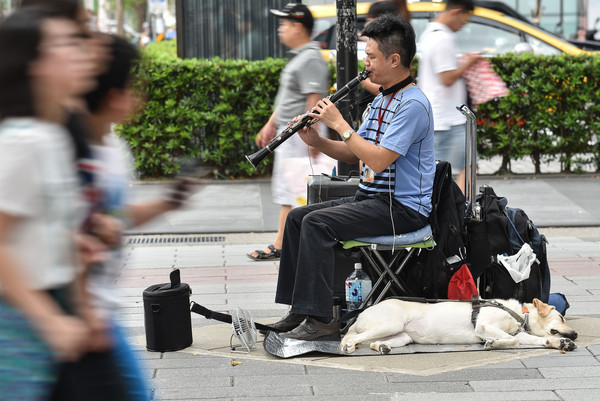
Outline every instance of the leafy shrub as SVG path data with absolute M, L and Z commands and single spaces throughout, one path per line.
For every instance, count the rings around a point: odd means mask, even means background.
M 177 40 L 167 40 L 169 41 L 156 42 L 152 42 L 148 43 L 144 49 L 145 52 L 153 57 L 159 57 L 162 55 L 173 57 L 177 56 Z
M 254 138 L 270 116 L 284 59 L 267 59 L 262 61 L 178 59 L 175 55 L 175 41 L 148 46 L 144 52 L 143 61 L 136 75 L 136 85 L 143 90 L 147 103 L 140 114 L 126 124 L 117 127 L 117 131 L 129 141 L 135 156 L 136 166 L 144 177 L 172 176 L 180 170 L 182 162 L 191 158 L 213 167 L 219 177 L 251 177 L 269 173 L 273 157 L 267 157 L 256 171 L 243 156 L 257 151 Z M 563 171 L 579 171 L 586 165 L 600 171 L 600 101 L 600 81 L 594 78 L 600 68 L 600 57 L 595 55 L 569 56 L 537 56 L 526 54 L 519 56 L 509 54 L 492 58 L 493 66 L 509 86 L 510 92 L 508 96 L 480 105 L 476 113 L 478 117 L 478 149 L 480 157 L 487 158 L 500 155 L 503 159 L 503 168 L 508 169 L 510 159 L 531 157 L 539 173 L 542 158 L 561 161 Z M 335 66 L 330 62 L 331 79 L 335 82 Z
M 542 156 L 549 160 L 560 160 L 564 172 L 580 171 L 584 165 L 594 166 L 596 170 L 600 169 L 600 147 L 597 140 L 600 130 L 600 121 L 597 116 L 600 112 L 600 82 L 594 78 L 600 67 L 600 56 L 594 55 L 567 56 L 542 56 L 526 54 L 521 56 L 507 55 L 492 58 L 495 69 L 511 89 L 509 95 L 481 105 L 478 109 L 478 150 L 482 157 L 501 155 L 504 160 L 503 167 L 507 168 L 508 160 L 530 156 L 539 174 Z M 587 159 L 581 159 L 582 155 L 595 155 Z
M 224 60 L 217 58 L 210 60 L 187 59 L 181 60 L 171 55 L 150 48 L 145 54 L 136 75 L 136 84 L 146 98 L 146 103 L 141 112 L 125 124 L 117 127 L 118 133 L 128 141 L 134 154 L 136 167 L 143 177 L 172 176 L 180 170 L 182 160 L 192 158 L 214 167 L 220 175 L 229 177 L 250 176 L 267 173 L 272 160 L 265 160 L 256 172 L 243 155 L 255 152 L 254 138 L 270 116 L 280 73 L 286 60 L 274 59 L 253 62 L 242 60 Z

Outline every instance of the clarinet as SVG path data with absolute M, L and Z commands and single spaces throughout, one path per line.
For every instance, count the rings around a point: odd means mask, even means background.
M 296 122 L 291 124 L 278 135 L 273 138 L 265 147 L 250 155 L 245 156 L 247 160 L 251 163 L 254 168 L 257 168 L 258 164 L 267 156 L 271 153 L 281 144 L 301 129 L 305 127 L 309 127 L 318 121 L 318 119 L 314 119 L 308 115 L 308 112 L 300 116 L 300 119 Z M 364 70 L 356 77 L 347 83 L 343 88 L 327 97 L 332 103 L 336 103 L 348 94 L 352 90 L 358 86 L 360 82 L 367 78 L 370 72 L 366 70 Z

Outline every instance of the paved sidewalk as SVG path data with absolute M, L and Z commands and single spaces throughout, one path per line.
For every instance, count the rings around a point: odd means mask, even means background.
M 595 205 L 600 194 L 600 177 L 563 177 L 504 179 L 480 177 L 478 183 L 490 183 L 499 195 L 506 195 L 512 206 L 523 208 L 550 240 L 548 252 L 552 274 L 552 292 L 564 292 L 571 304 L 566 321 L 580 332 L 578 350 L 565 354 L 552 350 L 516 350 L 335 358 L 320 355 L 282 360 L 264 354 L 261 343 L 249 354 L 232 353 L 228 350 L 231 332 L 229 326 L 193 314 L 194 346 L 180 352 L 160 353 L 145 351 L 144 321 L 142 291 L 152 284 L 167 282 L 169 272 L 174 268 L 181 269 L 182 281 L 190 285 L 193 291 L 192 300 L 215 311 L 231 311 L 238 307 L 247 308 L 256 321 L 268 322 L 284 314 L 287 307 L 274 304 L 278 262 L 252 262 L 244 255 L 249 251 L 263 247 L 273 240 L 278 207 L 270 202 L 269 181 L 211 184 L 196 195 L 187 209 L 168 214 L 165 218 L 128 237 L 124 270 L 117 284 L 124 294 L 121 323 L 128 328 L 131 339 L 139 348 L 138 355 L 143 362 L 156 399 L 169 400 L 435 400 L 445 401 L 542 400 L 584 401 L 600 399 L 600 223 L 600 214 Z M 140 199 L 152 198 L 163 190 L 159 185 L 136 185 L 136 196 Z
M 269 180 L 243 180 L 231 182 L 214 181 L 193 196 L 185 209 L 174 213 L 169 213 L 144 226 L 135 229 L 134 233 L 229 233 L 268 232 L 277 230 L 279 207 L 271 201 L 271 188 Z M 506 197 L 511 207 L 522 208 L 538 227 L 566 226 L 600 226 L 600 209 L 597 204 L 600 197 L 600 175 L 580 175 L 536 176 L 523 175 L 506 177 L 488 176 L 477 177 L 477 187 L 486 184 L 493 187 L 497 195 Z M 135 200 L 151 199 L 164 193 L 165 188 L 162 184 L 146 183 L 136 183 L 134 187 Z
M 447 354 L 421 354 L 397 356 L 347 357 L 341 362 L 325 355 L 281 360 L 264 354 L 261 342 L 249 355 L 229 352 L 230 326 L 193 314 L 194 347 L 179 352 L 159 353 L 145 351 L 142 291 L 150 285 L 167 281 L 172 267 L 181 269 L 182 278 L 193 290 L 192 300 L 215 311 L 231 311 L 238 307 L 247 308 L 257 321 L 268 322 L 284 314 L 287 308 L 273 303 L 277 272 L 277 262 L 251 262 L 244 254 L 269 242 L 273 233 L 181 236 L 171 238 L 207 238 L 206 242 L 127 245 L 125 269 L 117 284 L 125 294 L 122 323 L 129 328 L 132 341 L 140 348 L 138 355 L 146 367 L 146 372 L 157 399 L 172 400 L 328 400 L 569 400 L 577 401 L 597 400 L 600 389 L 600 241 L 600 229 L 596 228 L 542 229 L 550 238 L 549 253 L 553 278 L 552 291 L 565 293 L 571 303 L 566 322 L 579 331 L 579 349 L 564 355 L 555 350 L 470 352 Z

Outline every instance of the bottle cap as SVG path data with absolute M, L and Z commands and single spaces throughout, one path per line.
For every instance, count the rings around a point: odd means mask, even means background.
M 357 264 L 356 262 L 354 266 L 355 270 L 360 270 L 362 269 L 362 265 L 359 261 Z

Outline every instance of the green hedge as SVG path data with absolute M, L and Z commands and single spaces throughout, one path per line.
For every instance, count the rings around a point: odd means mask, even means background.
M 137 168 L 143 177 L 160 177 L 176 175 L 183 163 L 193 159 L 213 167 L 217 177 L 250 177 L 269 173 L 272 157 L 265 158 L 256 172 L 243 156 L 255 152 L 254 137 L 270 116 L 281 70 L 286 62 L 282 59 L 268 59 L 263 61 L 178 59 L 174 56 L 175 43 L 164 44 L 168 50 L 152 46 L 145 50 L 142 64 L 137 75 L 137 84 L 146 96 L 147 104 L 140 114 L 116 130 L 131 143 Z M 510 87 L 510 95 L 478 106 L 478 146 L 480 158 L 503 157 L 503 168 L 508 168 L 509 160 L 531 156 L 539 173 L 542 160 L 560 160 L 564 171 L 579 171 L 583 168 L 600 170 L 600 147 L 598 135 L 600 131 L 600 84 L 595 76 L 600 69 L 600 59 L 596 56 L 559 56 L 508 55 L 492 58 L 495 68 Z
M 214 167 L 219 177 L 244 177 L 265 174 L 270 167 L 271 159 L 265 160 L 256 172 L 243 156 L 255 152 L 254 138 L 271 114 L 273 101 L 277 91 L 279 76 L 285 62 L 282 58 L 252 62 L 241 60 L 200 60 L 194 59 L 182 60 L 151 48 L 146 51 L 138 71 L 136 84 L 146 98 L 146 103 L 142 111 L 126 124 L 117 127 L 117 132 L 129 142 L 134 154 L 136 167 L 142 177 L 155 177 L 172 176 L 178 172 L 182 163 L 189 164 L 192 159 Z
M 503 156 L 502 169 L 508 169 L 508 160 L 531 157 L 538 174 L 543 160 L 560 160 L 562 172 L 580 172 L 585 166 L 600 172 L 600 81 L 596 78 L 600 67 L 600 56 L 594 55 L 568 56 L 539 56 L 527 54 L 520 56 L 508 55 L 492 58 L 495 69 L 511 89 L 509 95 L 481 105 L 476 112 L 478 119 L 478 149 L 480 157 Z

